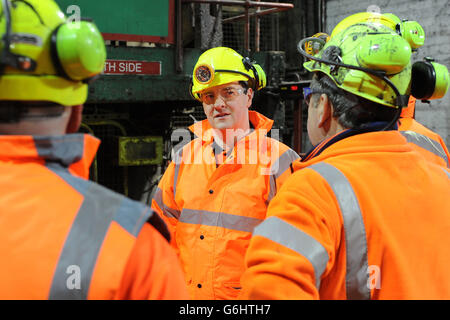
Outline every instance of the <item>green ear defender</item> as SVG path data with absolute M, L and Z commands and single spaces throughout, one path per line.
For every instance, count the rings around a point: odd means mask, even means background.
M 357 60 L 360 66 L 366 68 L 385 71 L 387 75 L 392 75 L 400 72 L 407 66 L 410 61 L 411 53 L 411 49 L 408 42 L 403 37 L 393 36 L 389 34 L 385 34 L 381 33 L 379 34 L 373 33 L 375 34 L 367 34 L 360 42 L 357 52 Z
M 247 71 L 252 71 L 255 77 L 255 81 L 252 81 L 253 85 L 253 90 L 257 91 L 265 87 L 267 82 L 266 75 L 264 71 L 261 66 L 255 63 L 251 62 L 250 58 L 246 57 L 242 60 L 242 61 Z
M 424 45 L 425 37 L 425 31 L 419 23 L 415 21 L 403 21 L 397 25 L 396 30 L 410 45 L 412 49 L 416 49 Z
M 390 13 L 385 13 L 381 15 L 385 18 L 390 19 L 395 26 L 395 31 L 405 39 L 409 44 L 413 50 L 423 46 L 425 39 L 425 31 L 419 23 L 415 21 L 402 20 L 394 14 Z
M 449 75 L 447 67 L 441 64 L 437 63 L 431 58 L 426 57 L 424 61 L 415 62 L 412 67 L 411 93 L 416 99 L 423 100 L 432 100 L 442 98 L 448 90 L 449 86 Z
M 51 52 L 53 61 L 58 73 L 69 80 L 78 81 L 86 81 L 98 74 L 102 72 L 106 58 L 106 51 L 102 35 L 94 24 L 86 21 L 81 21 L 77 22 L 65 23 L 57 27 L 53 32 L 51 38 Z
M 254 73 L 256 71 L 258 82 L 256 90 L 259 90 L 267 86 L 267 80 L 265 72 L 259 64 L 253 64 L 254 69 Z

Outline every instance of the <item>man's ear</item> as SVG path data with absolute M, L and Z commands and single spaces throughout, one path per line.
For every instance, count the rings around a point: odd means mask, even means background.
M 66 133 L 74 133 L 78 132 L 79 129 L 81 124 L 82 118 L 83 105 L 77 105 L 71 107 L 71 113 L 66 130 Z
M 331 123 L 331 119 L 333 112 L 333 108 L 331 102 L 326 94 L 321 94 L 320 99 L 319 97 L 318 105 L 321 109 L 319 113 L 319 122 L 318 127 L 323 129 L 327 132 L 329 131 Z
M 252 104 L 252 100 L 254 96 L 254 92 L 252 88 L 248 88 L 247 91 L 247 95 L 248 101 L 247 108 L 250 108 Z

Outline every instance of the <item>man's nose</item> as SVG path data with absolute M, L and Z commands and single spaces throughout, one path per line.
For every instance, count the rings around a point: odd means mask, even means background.
M 215 100 L 214 105 L 213 105 L 215 109 L 220 109 L 224 107 L 225 106 L 225 102 L 221 95 L 220 96 L 219 94 Z

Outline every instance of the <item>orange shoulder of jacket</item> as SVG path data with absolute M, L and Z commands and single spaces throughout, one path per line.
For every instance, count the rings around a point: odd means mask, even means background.
M 436 133 L 415 120 L 416 119 L 400 119 L 400 122 L 399 131 L 412 131 L 421 134 L 430 138 L 438 142 L 442 142 L 442 138 Z
M 123 300 L 185 300 L 189 299 L 184 277 L 178 258 L 169 244 L 157 230 L 148 223 L 145 223 L 138 236 L 123 275 L 120 287 L 116 295 L 116 299 Z

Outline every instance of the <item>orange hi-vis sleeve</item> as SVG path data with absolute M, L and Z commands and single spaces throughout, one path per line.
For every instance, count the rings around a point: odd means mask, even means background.
M 242 279 L 243 291 L 239 297 L 243 299 L 450 299 L 450 284 L 447 278 L 450 267 L 450 214 L 450 170 L 426 160 L 398 131 L 381 131 L 355 135 L 337 142 L 327 148 L 318 156 L 308 161 L 294 163 L 295 173 L 287 180 L 270 204 L 266 220 L 256 227 L 246 255 L 246 270 Z

